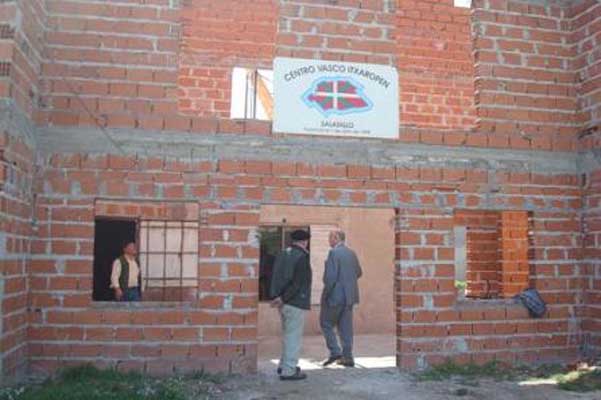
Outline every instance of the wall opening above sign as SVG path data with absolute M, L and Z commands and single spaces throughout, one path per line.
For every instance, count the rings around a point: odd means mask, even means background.
M 395 68 L 382 65 L 286 58 L 276 58 L 274 62 L 274 117 L 273 130 L 280 133 L 383 138 L 397 138 L 399 125 L 398 76 Z

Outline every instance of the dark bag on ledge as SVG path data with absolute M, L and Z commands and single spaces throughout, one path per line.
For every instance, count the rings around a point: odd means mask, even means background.
M 546 312 L 546 305 L 537 290 L 531 288 L 525 290 L 520 294 L 518 295 L 520 300 L 524 306 L 528 309 L 530 316 L 534 318 L 539 318 L 543 317 Z

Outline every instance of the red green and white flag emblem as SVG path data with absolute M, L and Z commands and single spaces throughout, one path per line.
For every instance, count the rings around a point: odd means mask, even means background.
M 327 117 L 331 115 L 341 115 L 369 111 L 373 105 L 369 98 L 364 93 L 363 86 L 352 79 L 348 77 L 322 77 L 315 81 L 310 89 L 304 93 L 302 99 L 308 107 L 317 109 L 322 114 Z

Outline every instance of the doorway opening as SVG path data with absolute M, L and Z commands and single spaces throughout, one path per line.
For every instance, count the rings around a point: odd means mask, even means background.
M 319 323 L 320 302 L 323 286 L 322 281 L 325 261 L 329 252 L 328 234 L 335 229 L 346 232 L 346 244 L 357 253 L 364 275 L 359 279 L 360 303 L 354 310 L 354 343 L 353 350 L 356 366 L 360 368 L 379 368 L 396 367 L 396 319 L 394 294 L 395 264 L 395 211 L 391 209 L 357 208 L 318 206 L 299 206 L 265 205 L 261 207 L 259 234 L 260 242 L 258 332 L 258 369 L 272 374 L 280 355 L 281 345 L 281 325 L 278 310 L 270 307 L 268 294 L 269 280 L 276 255 L 289 244 L 289 233 L 295 229 L 305 229 L 311 232 L 310 255 L 313 277 L 311 310 L 305 315 L 305 327 L 301 357 L 301 369 L 321 369 L 321 363 L 328 355 Z

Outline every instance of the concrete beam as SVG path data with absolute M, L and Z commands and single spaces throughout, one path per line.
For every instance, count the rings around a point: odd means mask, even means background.
M 394 140 L 337 138 L 289 135 L 273 136 L 260 136 L 229 134 L 210 134 L 160 131 L 149 131 L 133 129 L 63 128 L 50 127 L 38 129 L 39 148 L 42 156 L 48 156 L 54 153 L 75 153 L 129 155 L 137 155 L 143 157 L 162 157 L 193 161 L 229 159 L 234 160 L 265 160 L 314 163 L 319 164 L 346 164 L 414 167 L 418 166 L 466 168 L 559 174 L 575 174 L 580 172 L 579 154 L 575 153 L 446 146 L 402 143 Z

